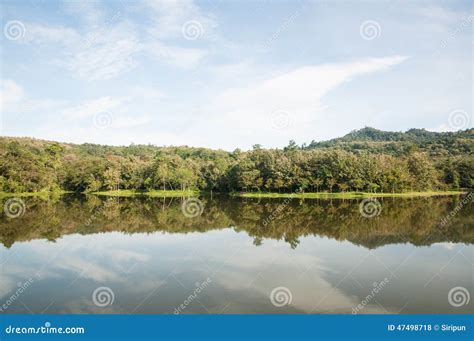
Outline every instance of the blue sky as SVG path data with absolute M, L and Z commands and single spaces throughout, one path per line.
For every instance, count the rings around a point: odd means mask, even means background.
M 158 145 L 187 145 L 227 149 L 247 149 L 257 143 L 267 147 L 283 147 L 291 138 L 300 143 L 337 137 L 365 126 L 397 131 L 418 128 L 441 131 L 472 128 L 472 33 L 473 15 L 471 1 L 430 2 L 402 1 L 269 1 L 51 1 L 39 0 L 7 1 L 1 0 L 0 20 L 3 30 L 1 38 L 1 136 L 25 136 L 76 143 L 86 142 L 119 145 L 134 143 L 150 143 Z

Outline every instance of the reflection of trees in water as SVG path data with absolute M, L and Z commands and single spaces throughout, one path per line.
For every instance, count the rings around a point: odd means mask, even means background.
M 260 245 L 265 238 L 284 240 L 294 248 L 299 244 L 299 238 L 314 235 L 349 241 L 372 249 L 385 244 L 408 242 L 417 245 L 428 245 L 435 242 L 457 242 L 474 243 L 474 219 L 472 202 L 465 205 L 459 213 L 445 227 L 439 224 L 460 201 L 460 197 L 418 198 L 388 198 L 378 199 L 382 205 L 382 211 L 379 216 L 372 218 L 364 218 L 359 211 L 359 200 L 305 200 L 295 199 L 283 203 L 283 199 L 250 199 L 222 197 L 201 199 L 205 206 L 202 216 L 190 218 L 183 215 L 181 209 L 182 198 L 121 198 L 117 200 L 110 200 L 92 196 L 77 196 L 67 195 L 60 200 L 46 201 L 39 198 L 25 198 L 27 209 L 22 218 L 10 219 L 3 215 L 0 219 L 0 239 L 5 246 L 10 247 L 14 242 L 42 238 L 54 240 L 61 236 L 74 233 L 87 234 L 112 231 L 121 231 L 125 233 L 151 233 L 157 231 L 172 233 L 202 232 L 230 227 L 238 231 L 243 231 L 253 237 L 255 245 Z

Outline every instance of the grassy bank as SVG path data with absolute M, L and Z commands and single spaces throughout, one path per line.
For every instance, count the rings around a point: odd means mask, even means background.
M 355 192 L 344 192 L 330 193 L 326 192 L 312 193 L 282 193 L 260 192 L 247 192 L 245 193 L 241 192 L 231 194 L 234 196 L 253 198 L 315 198 L 326 199 L 330 198 L 341 199 L 367 198 L 372 197 L 425 197 L 434 196 L 457 195 L 467 193 L 462 191 L 429 191 L 425 192 L 416 192 L 394 193 L 377 193 Z
M 41 191 L 37 192 L 12 192 L 14 193 L 8 192 L 0 192 L 0 198 L 3 197 L 45 197 L 56 196 L 69 193 L 73 193 L 75 192 L 67 191 L 56 191 L 52 192 L 48 191 Z
M 136 196 L 159 197 L 176 197 L 197 196 L 201 192 L 194 190 L 187 190 L 183 191 L 179 190 L 169 190 L 165 191 L 161 190 L 148 191 L 130 190 L 115 190 L 111 191 L 102 191 L 86 193 L 81 194 L 86 194 L 102 196 L 132 197 Z M 55 192 L 42 191 L 38 192 L 18 192 L 16 193 L 0 192 L 0 197 L 45 197 L 56 196 L 69 193 L 76 193 L 71 191 L 57 191 Z
M 112 191 L 103 191 L 88 193 L 90 194 L 102 196 L 107 196 L 130 197 L 138 196 L 157 197 L 174 197 L 193 196 L 197 196 L 201 192 L 194 190 L 165 190 L 167 191 L 161 190 L 146 191 L 130 190 L 114 190 Z

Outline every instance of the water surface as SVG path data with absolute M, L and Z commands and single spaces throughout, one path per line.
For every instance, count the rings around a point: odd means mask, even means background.
M 188 217 L 182 213 L 183 199 L 135 198 L 108 199 L 104 198 L 68 195 L 54 201 L 25 197 L 26 210 L 22 216 L 12 219 L 2 215 L 0 219 L 0 253 L 1 265 L 0 303 L 8 302 L 4 313 L 311 313 L 466 313 L 472 311 L 472 302 L 456 308 L 448 302 L 448 292 L 454 287 L 465 287 L 472 295 L 474 226 L 473 203 L 466 204 L 445 224 L 440 224 L 461 202 L 462 197 L 404 198 L 378 198 L 382 208 L 379 215 L 371 218 L 365 217 L 359 211 L 360 200 L 241 199 L 221 196 L 199 198 L 203 204 L 202 216 Z M 99 307 L 93 299 L 93 291 L 106 286 L 113 294 L 113 303 Z M 19 287 L 25 287 L 21 294 L 16 295 Z

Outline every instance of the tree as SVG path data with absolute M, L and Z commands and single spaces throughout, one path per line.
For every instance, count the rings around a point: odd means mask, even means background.
M 319 192 L 320 187 L 323 183 L 323 181 L 322 180 L 318 178 L 314 178 L 312 181 L 313 186 L 317 187 L 316 188 L 316 191 Z
M 336 184 L 336 180 L 333 178 L 328 178 L 327 180 L 326 178 L 326 183 L 330 192 L 332 193 L 332 190 L 335 184 Z

